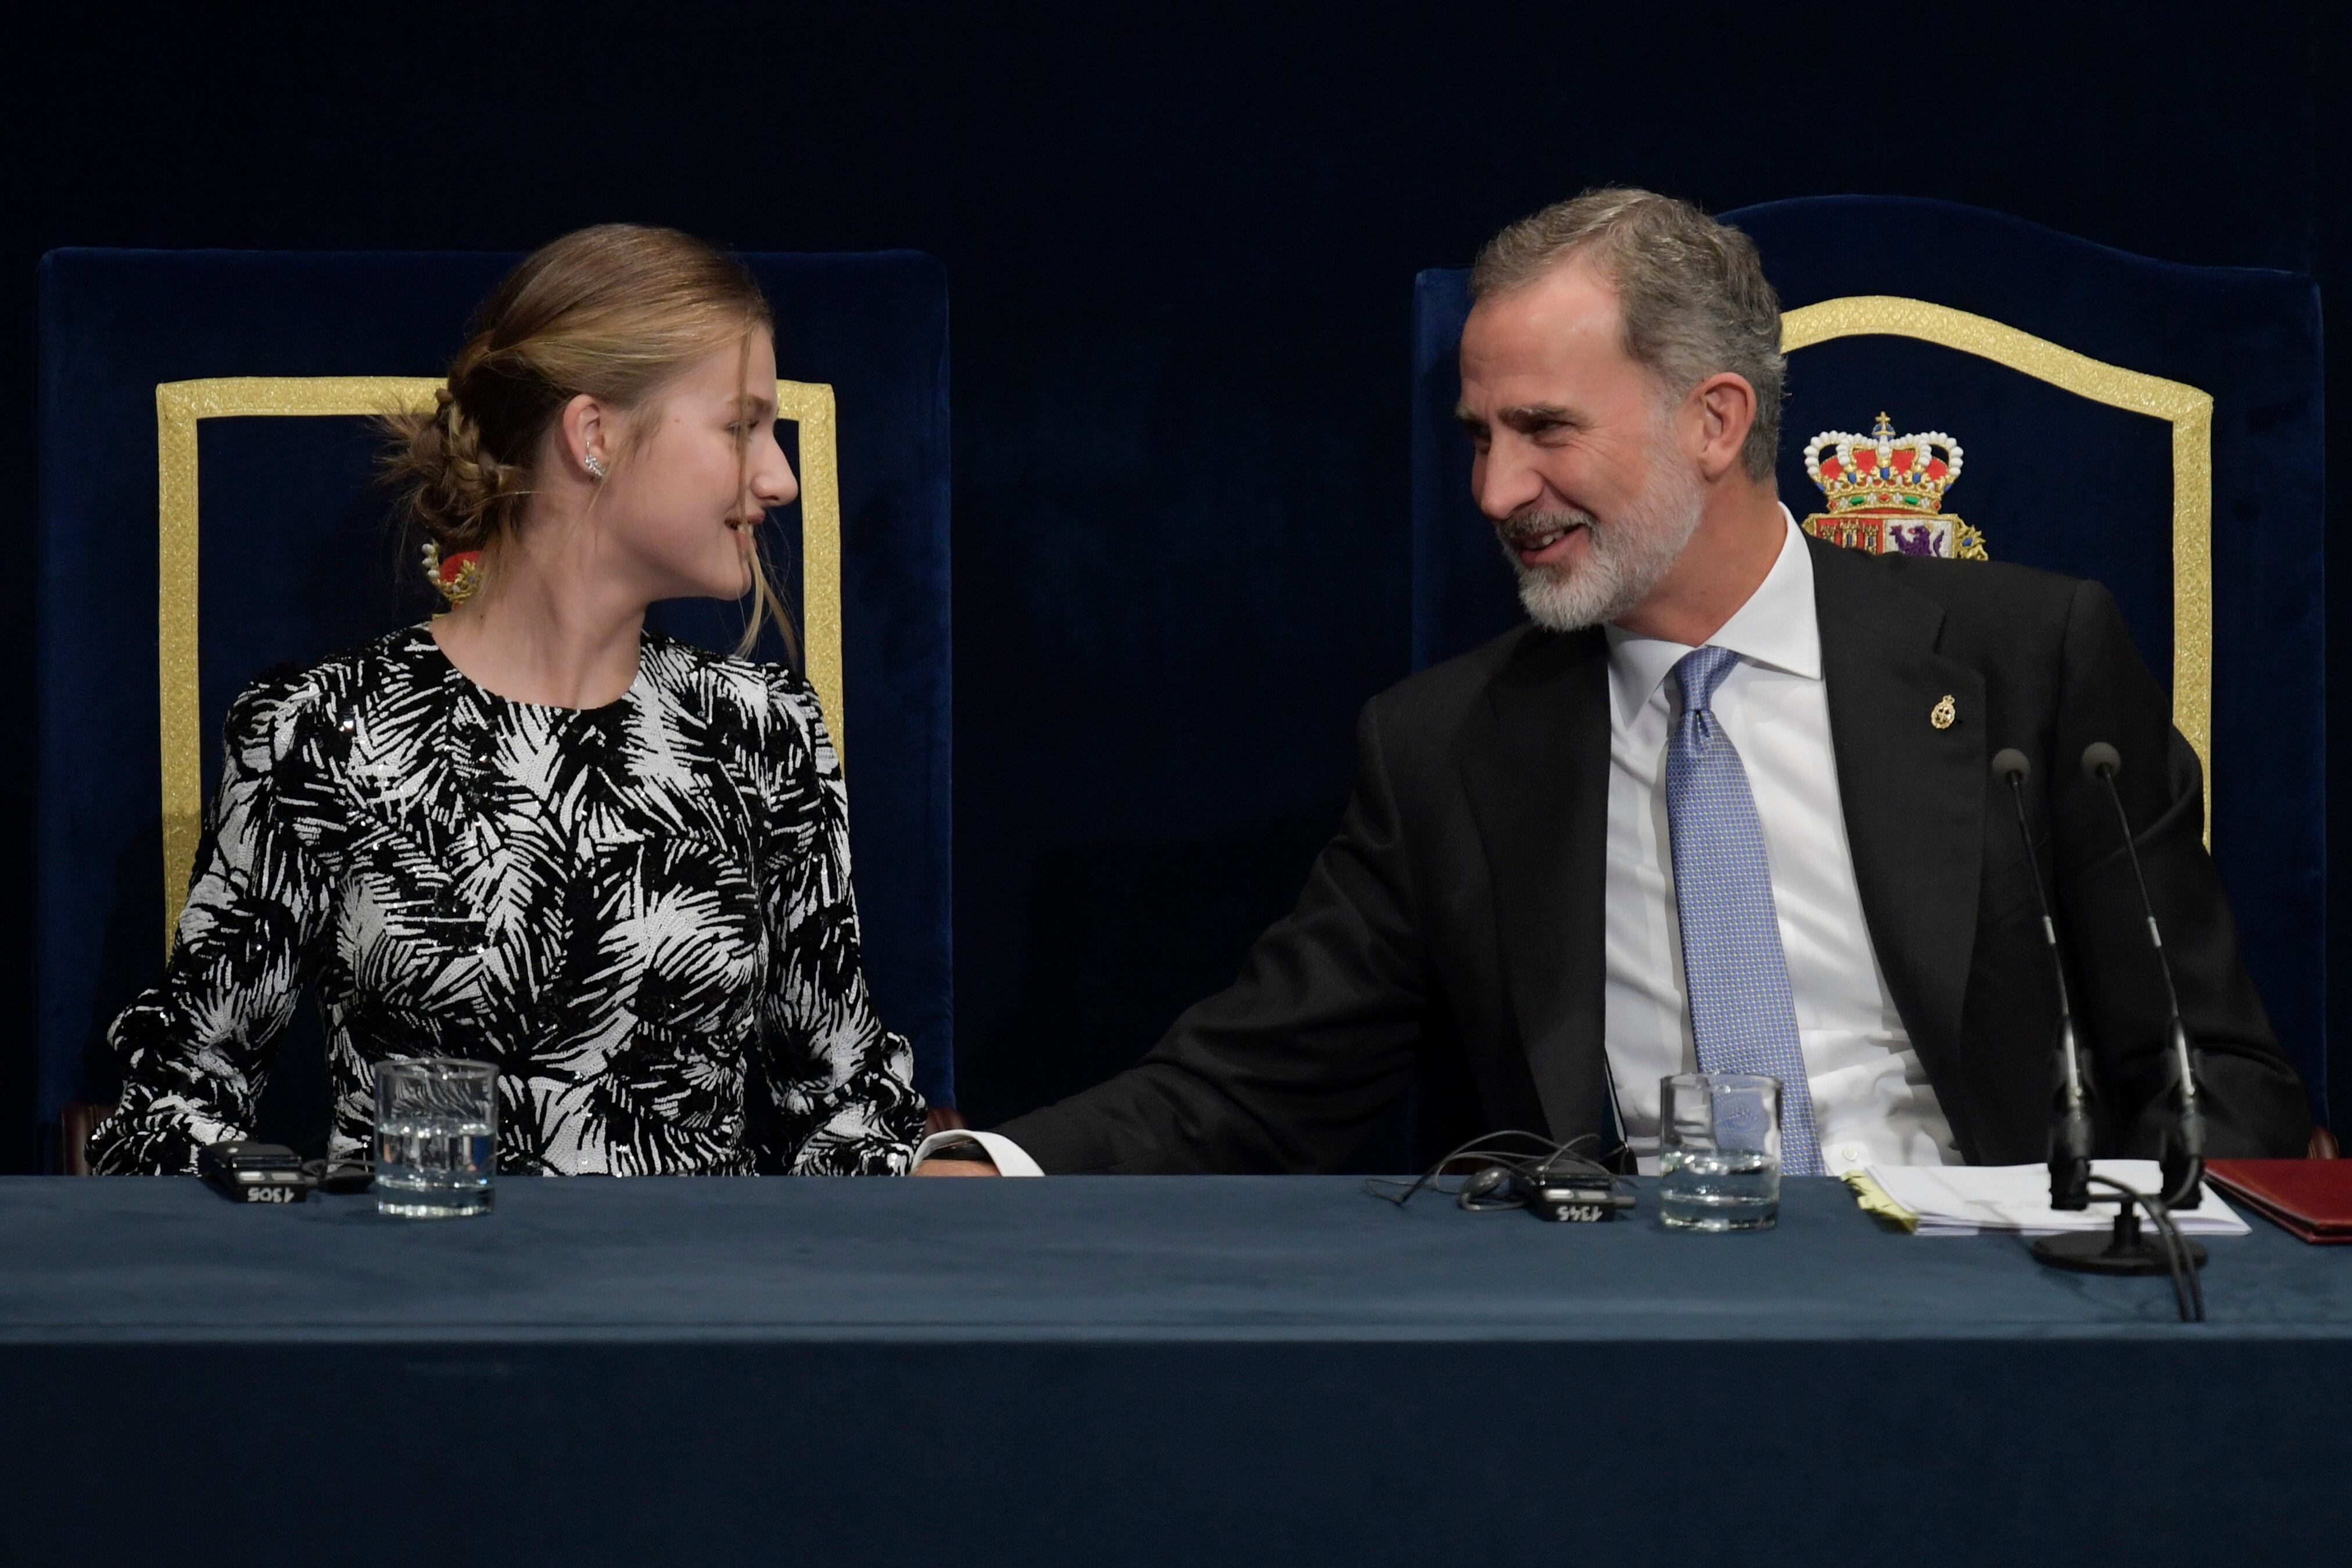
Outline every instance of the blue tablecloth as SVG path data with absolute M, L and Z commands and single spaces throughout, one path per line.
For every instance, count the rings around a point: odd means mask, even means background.
M 1424 1199 L 1402 1213 L 1342 1179 L 1113 1178 L 1016 1182 L 507 1180 L 491 1217 L 435 1224 L 383 1219 L 367 1198 L 319 1198 L 291 1210 L 225 1203 L 191 1180 L 0 1180 L 0 1415 L 10 1559 L 267 1563 L 284 1554 L 407 1556 L 403 1541 L 468 1562 L 1001 1562 L 1333 1563 L 1696 1559 L 1778 1563 L 2326 1561 L 2352 1543 L 2352 1249 L 2313 1249 L 2270 1228 L 2209 1242 L 2208 1324 L 2180 1325 L 2164 1281 L 2094 1279 L 2040 1269 L 2014 1239 L 1916 1239 L 1882 1230 L 1830 1181 L 1791 1181 L 1777 1231 L 1730 1238 L 1664 1233 L 1649 1186 L 1631 1222 L 1563 1227 Z

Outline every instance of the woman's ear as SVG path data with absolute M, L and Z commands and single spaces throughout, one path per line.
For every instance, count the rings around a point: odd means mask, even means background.
M 584 393 L 574 396 L 563 408 L 559 422 L 560 438 L 572 470 L 599 480 L 608 472 L 617 445 L 618 427 L 609 410 L 592 395 Z

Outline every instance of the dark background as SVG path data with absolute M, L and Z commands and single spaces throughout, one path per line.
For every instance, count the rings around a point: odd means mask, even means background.
M 1096 5 L 955 9 L 775 3 L 751 9 L 368 10 L 364 17 L 53 16 L 11 40 L 13 235 L 0 262 L 0 447 L 23 539 L 33 514 L 34 262 L 57 245 L 525 249 L 577 225 L 615 218 L 673 224 L 748 250 L 922 247 L 948 265 L 953 309 L 959 1074 L 964 1108 L 982 1124 L 1089 1083 L 1146 1048 L 1182 1004 L 1227 979 L 1250 937 L 1286 906 L 1344 799 L 1356 706 L 1407 668 L 1407 308 L 1416 269 L 1464 262 L 1500 223 L 1596 182 L 1640 183 L 1724 209 L 1778 197 L 1853 191 L 1950 197 L 2167 260 L 2284 267 L 2352 281 L 2344 8 L 2301 3 L 1918 8 L 1381 5 L 1185 15 Z M 0 1170 L 33 1168 L 29 902 L 0 900 Z M 31 773 L 0 773 L 0 883 L 30 889 Z M 30 624 L 0 621 L 4 733 L 28 733 Z M 2331 452 L 2352 455 L 2352 358 L 2331 343 Z M 2352 593 L 2352 559 L 2330 562 L 2330 605 Z M 124 518 L 126 549 L 152 549 L 152 518 Z

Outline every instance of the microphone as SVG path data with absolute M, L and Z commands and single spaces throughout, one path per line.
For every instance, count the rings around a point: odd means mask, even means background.
M 2089 1207 L 2093 1132 L 2088 1108 L 2089 1087 L 2071 1013 L 2061 947 L 2039 869 L 2022 793 L 2032 766 L 2023 752 L 2005 747 L 1991 758 L 1992 773 L 2009 785 L 2021 841 L 2035 890 L 2056 988 L 2058 1016 L 2055 1080 L 2047 1148 L 2053 1208 L 2082 1212 Z
M 2102 741 L 2086 746 L 2081 763 L 2085 778 L 2104 787 L 2114 809 L 2142 904 L 2148 936 L 2163 984 L 2168 1013 L 2168 1036 L 2173 1060 L 2176 1124 L 2173 1136 L 2165 1145 L 2161 1164 L 2165 1205 L 2175 1208 L 2200 1202 L 2206 1127 L 2200 1106 L 2195 1055 L 2182 1019 L 2176 988 L 2125 808 L 2115 782 L 2121 762 L 2115 747 Z

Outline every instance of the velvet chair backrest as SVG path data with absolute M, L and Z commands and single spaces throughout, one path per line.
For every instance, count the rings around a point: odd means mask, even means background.
M 2148 664 L 2174 686 L 2176 719 L 2207 762 L 2210 843 L 2241 929 L 2248 965 L 2321 1121 L 2326 1121 L 2322 337 L 2318 295 L 2310 279 L 2284 272 L 2179 266 L 2127 255 L 1988 211 L 1910 198 L 1825 197 L 1775 203 L 1722 214 L 1753 236 L 1782 301 L 1790 365 L 1778 477 L 1781 497 L 1800 520 L 1826 507 L 1802 461 L 1809 438 L 1825 430 L 1868 434 L 1883 411 L 1897 434 L 1948 432 L 1966 456 L 1943 507 L 1984 536 L 1990 557 L 2096 579 L 2114 591 Z M 1416 669 L 1461 653 L 1518 622 L 1511 573 L 1469 494 L 1470 447 L 1450 417 L 1459 393 L 1457 348 L 1468 305 L 1466 269 L 1422 272 L 1414 296 L 1412 658 Z
M 40 1114 L 49 1122 L 82 1092 L 85 1055 L 123 1003 L 162 972 L 168 883 L 184 883 L 192 802 L 218 777 L 220 725 L 232 696 L 265 667 L 315 659 L 423 617 L 436 606 L 372 475 L 380 440 L 358 408 L 382 406 L 382 386 L 320 397 L 324 378 L 438 378 L 476 306 L 519 258 L 506 254 L 82 251 L 52 252 L 40 265 L 37 969 Z M 936 1103 L 951 1103 L 950 454 L 946 276 L 930 256 L 896 253 L 745 256 L 775 308 L 779 377 L 797 385 L 779 434 L 804 486 L 774 531 L 787 594 L 804 608 L 808 664 L 845 755 L 866 969 L 885 1023 L 914 1040 L 919 1088 Z M 731 650 L 743 624 L 738 606 L 685 601 L 656 607 L 655 625 L 706 645 Z

